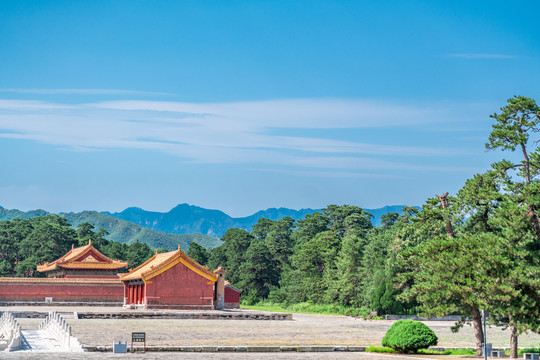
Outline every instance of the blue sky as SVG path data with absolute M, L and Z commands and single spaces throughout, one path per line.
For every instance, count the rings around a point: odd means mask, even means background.
M 332 204 L 352 204 L 368 208 L 394 204 L 419 205 L 436 193 L 456 192 L 468 177 L 483 171 L 503 155 L 483 149 L 492 124 L 489 115 L 497 111 L 509 97 L 520 94 L 540 100 L 540 30 L 529 15 L 540 12 L 538 1 L 308 1 L 95 1 L 5 1 L 0 3 L 0 192 L 0 206 L 25 210 L 41 208 L 51 211 L 121 210 L 131 205 L 162 212 L 184 202 L 243 216 L 267 207 L 317 208 Z

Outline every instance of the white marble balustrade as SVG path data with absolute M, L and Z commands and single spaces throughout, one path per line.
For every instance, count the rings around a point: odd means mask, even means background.
M 19 323 L 15 319 L 13 315 L 10 311 L 5 311 L 0 318 L 0 349 L 7 351 L 13 351 L 21 349 L 21 331 Z
M 39 329 L 40 331 L 48 333 L 57 340 L 64 346 L 68 349 L 72 351 L 85 351 L 82 345 L 76 337 L 72 336 L 72 331 L 71 327 L 61 315 L 58 312 L 54 311 L 48 314 L 44 321 L 40 324 Z

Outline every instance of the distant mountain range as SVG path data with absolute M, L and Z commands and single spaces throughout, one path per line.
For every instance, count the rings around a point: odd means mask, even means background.
M 148 228 L 157 231 L 168 233 L 178 234 L 199 233 L 217 237 L 221 237 L 229 228 L 240 228 L 250 231 L 260 218 L 266 218 L 272 220 L 277 220 L 282 218 L 288 216 L 296 220 L 303 218 L 307 215 L 322 210 L 318 209 L 308 209 L 294 210 L 286 208 L 272 208 L 257 212 L 254 214 L 246 217 L 234 218 L 219 210 L 211 210 L 183 203 L 177 206 L 170 211 L 165 213 L 147 211 L 140 208 L 132 207 L 128 208 L 121 212 L 114 213 L 104 212 L 104 214 L 110 215 Z M 380 225 L 382 215 L 391 212 L 396 212 L 401 213 L 401 210 L 404 205 L 396 205 L 373 209 L 364 209 L 374 215 L 373 222 L 376 227 Z
M 269 209 L 261 211 L 247 217 L 237 218 L 233 218 L 220 210 L 211 210 L 187 204 L 180 204 L 168 212 L 164 213 L 147 211 L 140 208 L 132 207 L 128 208 L 121 212 L 115 213 L 104 212 L 104 214 L 110 215 L 148 228 L 157 231 L 178 234 L 199 233 L 217 237 L 222 237 L 229 228 L 239 228 L 251 231 L 251 227 L 261 218 L 267 218 L 271 220 L 277 220 L 287 216 L 294 218 L 295 220 L 300 219 L 318 210 L 309 209 L 293 210 L 284 208 L 276 209 Z
M 183 250 L 189 249 L 189 244 L 194 241 L 207 248 L 214 248 L 221 244 L 220 240 L 211 236 L 200 234 L 169 234 L 158 232 L 130 222 L 116 218 L 112 216 L 93 211 L 84 211 L 79 213 L 64 213 L 58 214 L 64 217 L 75 227 L 84 222 L 88 222 L 94 226 L 96 231 L 103 229 L 109 232 L 106 239 L 126 243 L 132 243 L 137 241 L 145 243 L 154 248 L 164 248 L 170 250 L 177 249 L 179 244 Z M 0 221 L 10 220 L 17 218 L 27 219 L 39 216 L 52 215 L 43 210 L 36 210 L 25 212 L 17 210 L 9 210 L 1 208 L 0 211 Z
M 322 210 L 318 209 L 307 209 L 295 210 L 284 208 L 272 208 L 258 212 L 247 217 L 233 218 L 219 210 L 211 210 L 188 204 L 181 204 L 166 213 L 148 211 L 135 207 L 131 207 L 117 213 L 88 211 L 77 213 L 59 213 L 64 217 L 75 227 L 84 222 L 91 223 L 97 230 L 103 229 L 109 232 L 107 239 L 124 243 L 143 242 L 154 248 L 160 247 L 172 250 L 181 245 L 182 249 L 187 249 L 190 243 L 194 241 L 207 248 L 213 248 L 221 244 L 220 238 L 229 228 L 239 228 L 251 231 L 252 227 L 261 218 L 276 220 L 289 216 L 296 220 L 303 218 L 307 215 Z M 44 210 L 21 211 L 4 209 L 0 205 L 0 221 L 18 218 L 26 219 L 52 214 Z M 391 212 L 401 213 L 402 204 L 374 209 L 364 209 L 374 215 L 373 222 L 376 226 L 380 225 L 382 215 Z

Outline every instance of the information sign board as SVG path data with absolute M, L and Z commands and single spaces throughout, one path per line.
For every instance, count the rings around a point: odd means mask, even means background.
M 146 350 L 146 336 L 145 332 L 133 332 L 132 335 L 131 349 L 131 353 L 133 353 L 133 344 L 136 343 L 143 343 L 143 351 L 145 354 Z
M 132 335 L 132 342 L 145 342 L 145 333 L 143 332 L 133 332 Z

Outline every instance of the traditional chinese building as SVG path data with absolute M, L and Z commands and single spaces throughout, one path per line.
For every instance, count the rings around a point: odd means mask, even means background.
M 7 302 L 49 302 L 57 304 L 66 303 L 94 303 L 114 305 L 121 305 L 123 301 L 123 284 L 119 281 L 117 273 L 121 269 L 127 267 L 128 263 L 110 259 L 92 246 L 91 242 L 85 246 L 71 249 L 67 254 L 52 262 L 37 266 L 38 271 L 46 273 L 49 278 L 0 278 L 0 301 Z
M 88 245 L 76 248 L 72 247 L 71 251 L 60 258 L 52 262 L 37 266 L 37 271 L 46 273 L 49 278 L 91 278 L 118 279 L 118 271 L 128 266 L 127 262 L 113 260 L 104 255 L 92 246 L 91 241 L 89 241 Z
M 118 274 L 118 270 L 127 267 L 127 263 L 110 259 L 101 253 L 90 244 L 75 248 L 57 260 L 37 267 L 38 271 L 46 273 L 49 278 L 0 278 L 0 302 L 5 304 L 33 302 L 37 303 L 50 302 L 58 305 L 87 303 L 118 306 L 123 304 L 131 308 L 178 308 L 219 309 L 239 307 L 240 290 L 225 282 L 224 277 L 225 272 L 221 267 L 213 272 L 196 262 L 179 249 L 175 251 L 159 254 L 157 253 L 144 263 L 128 273 Z
M 180 248 L 175 251 L 159 254 L 157 253 L 143 264 L 126 274 L 119 274 L 120 279 L 124 284 L 124 302 L 126 306 L 148 308 L 183 308 L 224 309 L 224 275 L 225 271 L 220 268 L 213 272 L 196 262 L 184 253 Z

